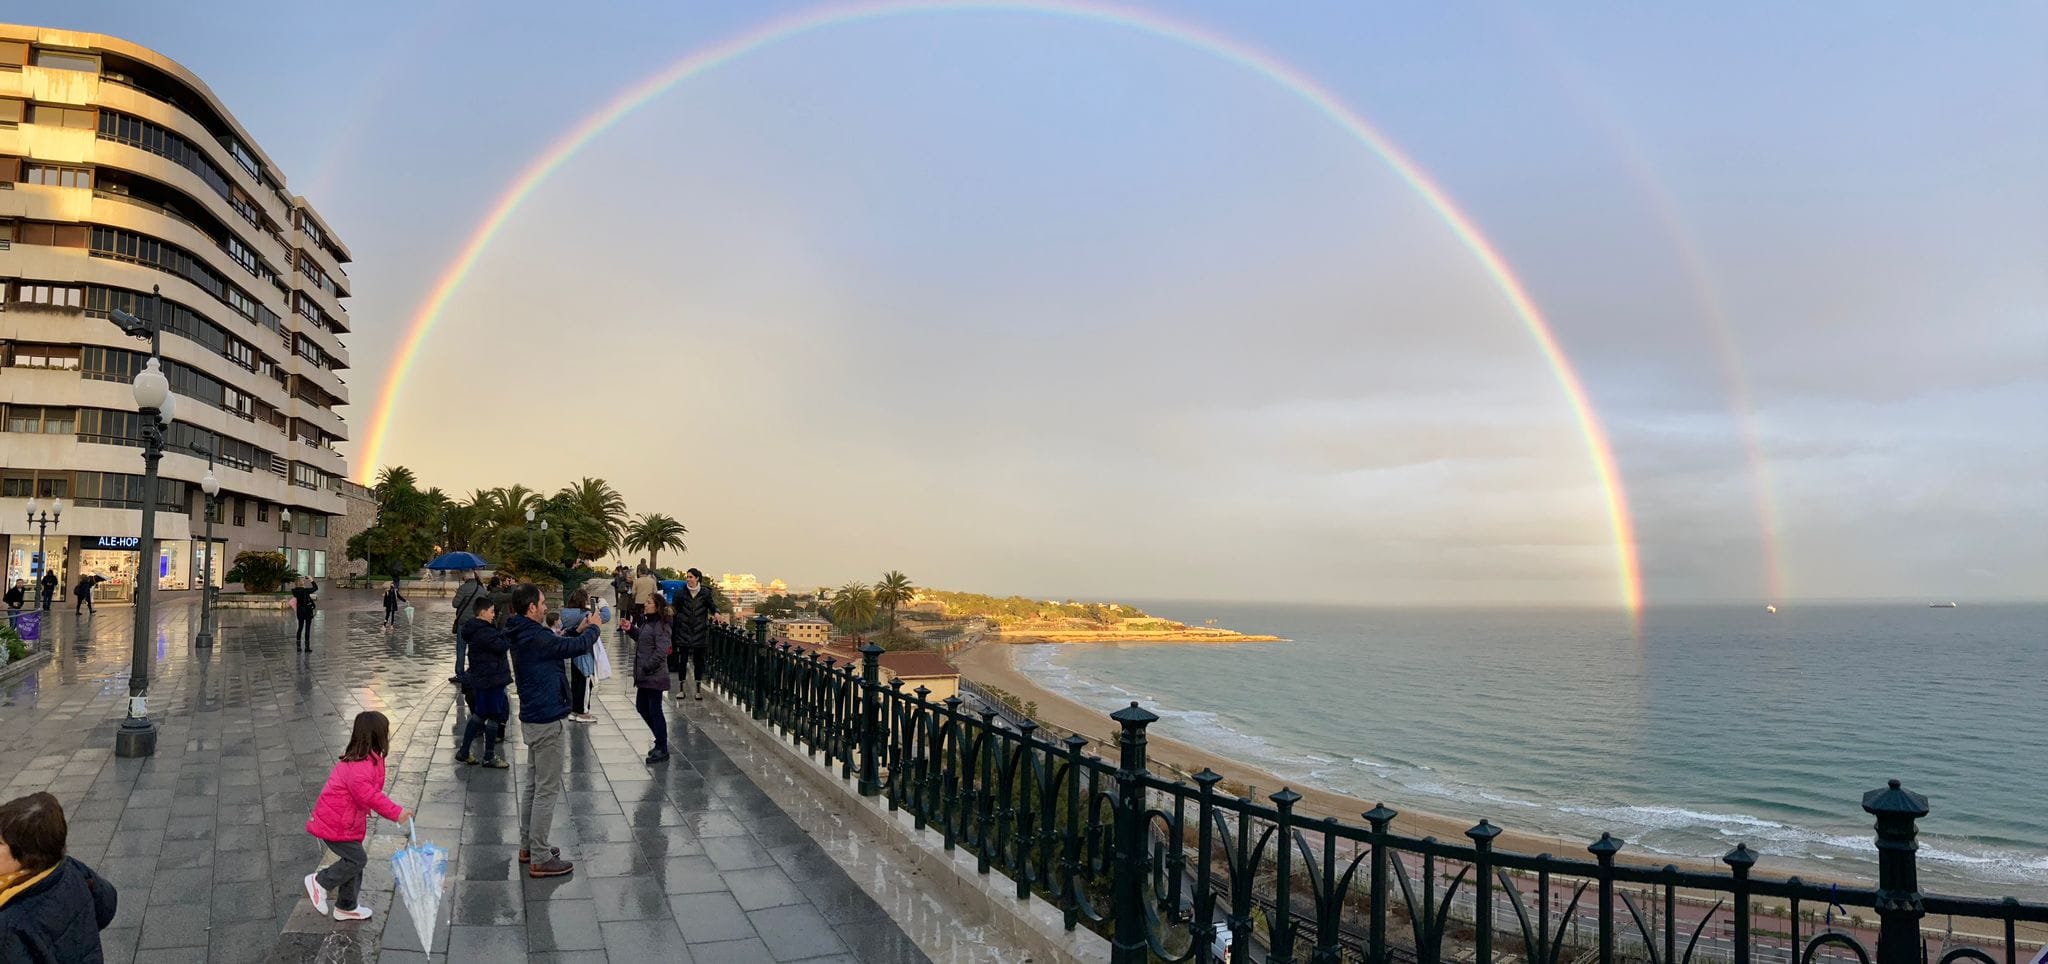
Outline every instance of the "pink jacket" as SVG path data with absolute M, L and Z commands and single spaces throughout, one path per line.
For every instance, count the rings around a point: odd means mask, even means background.
M 361 761 L 341 761 L 336 763 L 320 793 L 306 827 L 308 833 L 320 839 L 330 841 L 362 841 L 366 835 L 368 814 L 373 810 L 388 820 L 397 821 L 403 809 L 387 797 L 382 790 L 387 772 L 383 757 L 373 755 Z

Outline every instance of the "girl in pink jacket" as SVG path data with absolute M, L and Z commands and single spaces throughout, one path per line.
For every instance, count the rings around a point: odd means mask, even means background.
M 368 857 L 362 842 L 366 835 L 368 814 L 372 811 L 395 823 L 406 819 L 406 811 L 383 793 L 389 738 L 389 719 L 378 711 L 364 711 L 355 718 L 351 740 L 323 787 L 305 829 L 338 857 L 336 862 L 304 878 L 305 888 L 316 910 L 323 914 L 329 913 L 329 892 L 333 892 L 333 918 L 345 921 L 360 921 L 371 917 L 371 909 L 357 906 L 357 896 Z

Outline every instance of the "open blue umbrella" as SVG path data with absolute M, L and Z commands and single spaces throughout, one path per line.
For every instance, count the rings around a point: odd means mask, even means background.
M 476 554 L 465 551 L 454 551 L 439 556 L 427 563 L 426 569 L 438 571 L 452 571 L 475 570 L 488 568 L 486 561 Z

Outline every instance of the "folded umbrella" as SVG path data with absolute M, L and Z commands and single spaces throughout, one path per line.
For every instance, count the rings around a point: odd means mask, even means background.
M 410 844 L 392 855 L 391 864 L 398 894 L 412 919 L 424 950 L 431 953 L 432 934 L 437 920 L 439 902 L 446 882 L 447 866 L 446 853 L 429 842 L 422 844 L 418 839 L 415 821 L 408 820 Z

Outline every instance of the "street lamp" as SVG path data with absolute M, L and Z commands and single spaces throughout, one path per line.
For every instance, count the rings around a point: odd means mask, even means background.
M 158 729 L 147 716 L 146 701 L 149 679 L 149 641 L 153 625 L 150 608 L 156 583 L 157 549 L 155 538 L 155 507 L 158 500 L 159 466 L 163 453 L 165 433 L 174 410 L 173 394 L 154 351 L 161 333 L 153 324 L 146 326 L 154 349 L 143 370 L 136 375 L 131 388 L 142 418 L 145 470 L 139 551 L 138 576 L 128 713 L 116 735 L 116 757 L 129 758 L 153 756 Z
M 535 519 L 536 513 L 534 509 L 529 507 L 525 511 L 524 516 L 526 523 L 526 538 L 529 557 L 532 553 L 534 541 L 533 537 L 532 524 Z
M 205 549 L 202 577 L 202 607 L 200 631 L 195 639 L 195 645 L 208 648 L 213 643 L 212 602 L 214 590 L 211 571 L 214 565 L 216 548 L 212 539 L 213 524 L 220 484 L 213 472 L 213 451 L 209 449 L 208 470 L 201 483 L 201 487 L 206 497 L 206 520 Z M 218 437 L 213 448 L 218 448 Z
M 289 508 L 281 508 L 280 515 L 280 521 L 283 532 L 282 536 L 284 553 L 286 557 L 288 567 L 293 567 L 294 561 L 290 544 L 290 537 L 293 531 L 292 526 L 292 517 Z
M 27 522 L 38 529 L 37 559 L 39 568 L 44 572 L 48 572 L 48 561 L 45 552 L 45 539 L 48 526 L 61 521 L 62 498 L 54 499 L 51 509 L 38 513 L 36 500 L 32 497 L 27 504 Z M 40 608 L 47 611 L 49 607 L 50 599 L 43 599 Z M 37 591 L 40 597 L 41 591 L 39 585 Z

